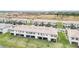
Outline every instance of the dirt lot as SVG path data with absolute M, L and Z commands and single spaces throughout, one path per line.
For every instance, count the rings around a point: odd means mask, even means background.
M 12 14 L 14 13 L 8 14 L 3 14 L 5 13 L 1 14 L 0 13 L 0 17 L 11 18 L 18 18 L 22 19 L 20 18 L 24 19 L 22 18 L 33 19 L 43 19 L 54 20 L 52 19 L 57 20 L 66 20 L 66 21 L 70 20 L 79 21 L 79 16 L 68 16 L 64 15 L 66 16 L 62 15 L 34 15 L 22 14 L 17 13 L 19 14 Z
M 36 19 L 46 19 L 53 20 L 51 19 L 58 20 L 63 20 L 70 21 L 68 20 L 75 21 L 79 21 L 79 16 L 64 16 L 58 15 L 60 16 L 54 15 L 29 15 L 31 16 L 27 16 L 27 18 Z

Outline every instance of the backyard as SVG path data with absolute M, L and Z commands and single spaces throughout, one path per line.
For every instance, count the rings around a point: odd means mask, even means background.
M 60 40 L 57 41 L 59 42 L 48 42 L 47 40 L 43 40 L 30 38 L 26 38 L 22 37 L 14 36 L 9 33 L 4 33 L 6 34 L 0 34 L 0 45 L 6 48 L 74 48 L 75 47 L 76 49 L 76 46 L 68 44 L 68 42 L 66 45 L 65 40 L 65 38 L 64 38 Z M 60 38 L 63 37 L 63 35 L 62 37 L 60 33 L 59 32 Z M 65 44 L 65 45 L 64 46 L 64 44 Z
M 71 45 L 70 44 L 67 37 L 65 32 L 58 32 L 58 42 L 62 43 L 64 48 L 69 47 L 70 46 L 71 48 L 71 46 L 76 47 L 77 47 L 77 46 L 73 44 Z

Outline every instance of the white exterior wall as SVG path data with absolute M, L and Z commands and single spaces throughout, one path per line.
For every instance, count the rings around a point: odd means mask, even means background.
M 8 28 L 4 28 L 6 29 L 3 29 L 2 33 L 4 33 L 8 32 Z
M 71 36 L 69 39 L 70 44 L 72 44 L 72 42 L 74 42 L 78 43 L 78 47 L 79 45 L 79 40 L 74 39 L 72 40 Z
M 0 23 L 1 27 L 0 25 L 0 32 L 4 33 L 9 32 L 9 29 L 12 28 L 13 25 L 12 24 L 8 24 Z
M 57 21 L 58 22 L 62 22 L 64 25 L 65 26 L 70 26 L 70 24 L 73 24 L 77 27 L 79 27 L 79 23 L 77 22 L 71 21 L 67 22 L 69 21 L 62 21 L 50 20 L 41 19 L 39 20 L 40 19 L 35 20 L 29 19 L 22 19 L 14 18 L 10 19 L 6 18 L 0 18 L 1 20 L 0 21 L 4 21 L 3 20 L 6 22 L 7 21 L 11 21 L 11 20 L 15 21 L 19 21 L 17 20 L 24 22 L 24 24 L 27 20 L 27 23 L 33 22 L 31 23 L 34 24 L 36 22 L 39 24 L 43 22 L 44 23 L 46 24 L 50 22 L 52 24 L 50 25 L 55 25 Z M 42 20 L 44 21 L 41 21 Z
M 17 33 L 14 29 L 14 31 L 10 31 L 10 33 L 13 33 L 16 37 L 16 34 L 23 34 L 25 38 L 27 36 L 25 35 L 35 36 L 36 39 L 38 39 L 38 37 L 43 37 L 41 38 L 46 37 L 48 41 L 52 41 L 50 40 L 53 39 L 57 40 L 58 34 L 57 37 L 51 37 L 51 35 L 46 35 L 48 36 L 44 35 L 38 35 L 38 33 L 32 34 L 31 34 L 24 32 L 25 33 L 19 32 L 17 30 Z M 56 35 L 56 34 L 55 33 L 55 35 Z
M 73 33 L 72 32 L 68 33 L 68 39 L 69 39 L 69 43 L 72 44 L 72 42 L 78 43 L 78 46 L 79 46 L 79 36 L 76 36 L 76 35 L 72 36 Z M 72 38 L 74 38 L 73 40 Z M 78 38 L 76 39 L 76 38 Z M 77 35 L 78 35 L 78 34 Z M 78 39 L 78 40 L 77 40 Z
M 7 28 L 5 29 L 0 30 L 0 32 L 4 33 L 8 32 L 8 29 Z

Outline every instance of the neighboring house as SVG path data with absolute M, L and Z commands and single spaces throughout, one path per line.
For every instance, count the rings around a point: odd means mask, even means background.
M 52 25 L 56 25 L 57 20 L 56 22 L 56 20 L 52 20 L 42 19 L 34 19 L 33 21 L 32 19 L 32 23 L 34 26 L 36 22 L 38 25 L 39 25 L 43 23 L 44 25 L 44 26 L 48 24 L 49 23 Z
M 65 28 L 72 28 L 70 27 L 75 28 L 79 28 L 79 21 L 62 21 L 56 20 L 52 19 L 54 20 L 42 19 L 27 19 L 23 18 L 25 19 L 15 18 L 1 18 L 0 16 L 0 22 L 4 22 L 2 23 L 7 22 L 12 22 L 13 21 L 17 23 L 15 24 L 22 23 L 22 24 L 20 25 L 25 24 L 29 23 L 28 24 L 30 23 L 32 25 L 43 26 L 50 25 L 50 27 L 55 27 L 56 29 L 55 25 L 56 27 L 57 22 L 62 22 Z
M 79 47 L 79 30 L 74 30 L 76 29 L 73 30 L 69 29 L 68 31 L 67 29 L 68 38 L 71 45 L 73 42 L 74 42 L 78 44 Z
M 57 21 L 58 22 L 64 23 L 62 24 L 66 27 L 64 28 L 72 28 L 70 29 L 75 28 L 79 28 L 79 21 L 63 21 L 55 20 L 51 20 L 39 19 L 35 19 L 31 21 L 33 22 L 32 23 L 34 26 L 37 22 L 38 25 L 43 23 L 44 25 L 44 26 L 49 23 L 49 25 L 50 23 L 52 27 L 53 26 L 57 25 Z
M 14 18 L 0 18 L 0 23 L 11 23 L 16 22 L 16 24 L 20 23 L 21 22 L 23 24 L 30 23 L 30 19 L 26 19 Z
M 16 25 L 14 28 L 10 29 L 9 30 L 11 34 L 16 35 L 22 36 L 25 37 L 34 38 L 38 39 L 42 39 L 50 41 L 53 40 L 53 41 L 57 41 L 58 33 L 57 34 L 57 29 L 50 27 L 44 27 L 34 26 L 20 25 Z
M 63 25 L 67 28 L 73 28 L 71 27 L 79 28 L 79 21 L 62 21 Z
M 9 29 L 14 25 L 10 24 L 0 23 L 0 33 L 4 33 L 8 32 L 8 28 Z

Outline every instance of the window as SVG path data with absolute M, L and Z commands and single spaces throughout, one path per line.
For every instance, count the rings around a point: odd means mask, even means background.
M 54 37 L 57 37 L 57 35 L 54 35 Z
M 78 38 L 75 39 L 78 40 Z
M 32 34 L 32 32 L 29 32 L 29 34 Z
M 48 36 L 47 33 L 46 36 Z
M 8 30 L 11 31 L 15 31 L 13 30 Z
M 42 36 L 42 33 L 41 34 Z
M 13 29 L 12 31 L 14 31 Z
M 26 33 L 28 33 L 27 31 Z
M 38 34 L 39 36 L 39 33 Z
M 34 31 L 33 34 L 35 34 Z
M 24 33 L 24 31 L 21 32 Z
M 1 28 L 0 30 L 2 30 Z
M 57 37 L 57 35 L 51 35 L 51 37 Z
M 74 37 L 71 37 L 72 40 L 74 40 Z
M 50 36 L 53 37 L 53 35 Z
M 33 32 L 25 32 L 31 34 L 36 34 Z
M 43 32 L 42 35 L 45 35 Z
M 21 32 L 23 31 L 18 31 Z
M 42 33 L 38 33 L 38 35 L 42 35 Z
M 15 30 L 16 32 L 18 31 L 16 30 Z

